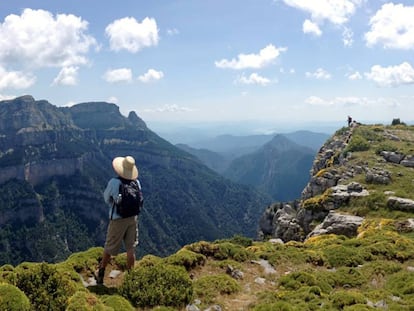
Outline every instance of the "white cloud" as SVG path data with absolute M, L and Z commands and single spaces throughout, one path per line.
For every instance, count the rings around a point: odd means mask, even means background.
M 107 102 L 112 103 L 113 103 L 117 104 L 119 100 L 118 99 L 117 97 L 113 96 L 112 96 L 108 98 Z
M 359 6 L 363 0 L 314 0 L 310 1 L 300 0 L 283 0 L 285 4 L 298 9 L 302 10 L 311 14 L 312 21 L 313 21 L 319 24 L 324 20 L 327 20 L 336 25 L 341 25 L 347 22 L 350 16 L 351 16 L 355 13 L 357 6 Z
M 320 80 L 330 80 L 332 76 L 331 75 L 331 74 L 322 68 L 318 68 L 315 72 L 311 73 L 312 72 L 306 72 L 306 76 L 310 78 L 314 78 Z
M 365 73 L 366 78 L 375 82 L 378 86 L 385 87 L 394 87 L 399 86 L 405 84 L 414 84 L 414 69 L 409 63 L 405 62 L 401 64 L 396 66 L 383 67 L 379 65 L 375 65 L 371 67 L 371 71 L 369 73 Z
M 105 73 L 103 77 L 106 81 L 110 83 L 123 82 L 131 82 L 132 80 L 132 73 L 131 69 L 127 68 L 118 68 L 120 69 L 109 70 Z
M 164 76 L 163 72 L 162 71 L 158 71 L 153 69 L 149 69 L 146 73 L 138 77 L 138 78 L 140 81 L 145 83 L 159 80 L 163 78 Z
M 179 30 L 175 28 L 171 29 L 167 29 L 167 34 L 171 36 L 176 35 L 180 34 L 179 33 Z
M 87 64 L 88 60 L 86 56 L 92 46 L 97 46 L 96 41 L 92 36 L 86 34 L 88 23 L 75 15 L 57 14 L 55 18 L 50 12 L 43 10 L 39 10 L 25 9 L 20 16 L 12 14 L 7 16 L 2 24 L 0 24 L 0 63 L 20 66 L 24 65 L 32 67 L 66 67 Z
M 216 67 L 220 68 L 241 69 L 252 68 L 257 69 L 262 68 L 268 65 L 273 63 L 279 56 L 283 52 L 284 52 L 288 49 L 283 47 L 281 48 L 276 48 L 274 45 L 270 44 L 261 50 L 260 50 L 258 54 L 239 54 L 237 58 L 230 60 L 224 59 L 215 62 Z
M 244 74 L 239 77 L 236 79 L 236 83 L 247 84 L 249 85 L 256 84 L 264 86 L 268 85 L 271 81 L 268 79 L 264 77 L 263 77 L 256 73 L 252 73 L 250 76 L 246 77 Z
M 337 108 L 361 107 L 365 109 L 370 108 L 374 108 L 378 109 L 379 107 L 386 108 L 391 108 L 396 107 L 400 105 L 397 99 L 391 98 L 382 98 L 384 97 L 375 98 L 361 97 L 353 96 L 337 97 L 330 99 L 326 99 L 316 96 L 311 96 L 305 99 L 305 104 L 312 106 L 316 106 L 336 109 Z
M 353 80 L 353 81 L 357 80 L 361 80 L 363 78 L 361 74 L 357 71 L 348 75 L 347 76 L 349 80 Z
M 77 79 L 78 71 L 79 67 L 73 66 L 69 66 L 71 67 L 65 67 L 61 69 L 57 77 L 53 80 L 53 85 L 63 85 L 72 86 L 77 84 Z
M 8 95 L 0 94 L 0 101 L 13 99 L 17 97 L 13 95 Z
M 365 39 L 368 46 L 373 46 L 377 44 L 381 45 L 385 48 L 404 49 L 414 49 L 414 6 L 405 6 L 402 4 L 387 3 L 382 6 L 370 20 L 371 30 L 365 34 Z
M 169 112 L 173 113 L 182 112 L 189 112 L 193 111 L 193 109 L 186 107 L 179 106 L 175 104 L 167 104 L 163 106 L 155 109 L 146 109 L 143 111 L 148 112 L 157 112 L 162 113 Z
M 110 48 L 115 51 L 126 50 L 132 53 L 135 53 L 146 47 L 157 46 L 159 39 L 157 24 L 155 19 L 146 17 L 140 24 L 134 17 L 127 17 L 116 20 L 107 26 L 105 30 L 110 42 Z
M 36 79 L 34 76 L 30 74 L 26 74 L 19 71 L 7 71 L 2 67 L 0 65 L 0 89 L 12 88 L 15 89 L 23 89 L 27 88 L 31 86 L 35 83 Z
M 354 34 L 352 30 L 346 27 L 345 26 L 342 35 L 342 39 L 344 46 L 349 47 L 351 47 L 353 44 L 353 38 Z
M 305 33 L 309 33 L 313 34 L 317 36 L 321 36 L 322 34 L 322 32 L 317 24 L 307 19 L 306 19 L 303 24 L 303 32 Z

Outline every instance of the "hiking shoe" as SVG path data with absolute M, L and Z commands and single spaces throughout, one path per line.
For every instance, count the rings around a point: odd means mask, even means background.
M 96 273 L 95 274 L 96 281 L 98 285 L 102 285 L 104 280 L 105 270 L 105 268 L 99 268 L 98 272 Z

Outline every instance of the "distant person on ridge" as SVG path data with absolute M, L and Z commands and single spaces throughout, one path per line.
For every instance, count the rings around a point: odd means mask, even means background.
M 104 192 L 104 200 L 109 206 L 109 223 L 102 258 L 96 276 L 97 284 L 103 284 L 105 269 L 112 256 L 117 255 L 120 250 L 123 242 L 127 255 L 127 270 L 133 268 L 135 263 L 135 249 L 138 244 L 138 221 L 137 217 L 143 205 L 143 201 L 140 182 L 138 179 L 138 170 L 135 164 L 135 159 L 130 155 L 125 157 L 115 157 L 112 162 L 113 169 L 118 176 L 110 179 Z
M 352 117 L 350 116 L 348 116 L 348 127 L 351 126 L 352 121 Z

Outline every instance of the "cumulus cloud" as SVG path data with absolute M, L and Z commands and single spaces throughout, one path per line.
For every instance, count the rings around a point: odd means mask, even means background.
M 146 17 L 140 24 L 133 16 L 120 19 L 116 20 L 107 26 L 105 30 L 106 34 L 109 38 L 111 50 L 118 51 L 123 50 L 127 50 L 128 52 L 135 53 L 146 47 L 157 46 L 159 39 L 157 24 L 155 19 Z
M 120 69 L 107 70 L 103 77 L 106 81 L 110 83 L 123 82 L 131 82 L 132 80 L 132 73 L 131 69 L 127 68 L 118 68 Z
M 283 47 L 278 48 L 271 44 L 260 50 L 258 54 L 239 54 L 237 58 L 233 58 L 232 60 L 223 59 L 215 62 L 216 67 L 220 68 L 241 69 L 251 68 L 256 69 L 262 68 L 272 63 L 280 56 L 281 52 L 284 52 L 288 49 Z
M 351 16 L 355 13 L 357 7 L 361 4 L 363 0 L 315 0 L 311 1 L 297 0 L 283 0 L 285 4 L 309 13 L 311 14 L 312 21 L 319 23 L 325 20 L 337 25 L 341 25 L 347 22 Z
M 414 6 L 405 6 L 402 4 L 387 3 L 382 6 L 370 20 L 370 31 L 365 34 L 365 39 L 368 46 L 381 45 L 385 48 L 404 49 L 414 49 Z
M 138 77 L 138 79 L 142 82 L 146 83 L 156 81 L 161 79 L 164 77 L 164 73 L 162 71 L 158 71 L 153 69 L 149 69 L 146 73 Z
M 5 89 L 9 88 L 16 89 L 23 89 L 27 88 L 31 86 L 35 83 L 36 79 L 32 74 L 26 74 L 22 72 L 18 71 L 7 71 L 2 67 L 0 65 L 0 89 Z
M 330 80 L 332 76 L 331 75 L 331 74 L 322 68 L 318 68 L 315 72 L 306 72 L 306 76 L 310 78 L 314 78 L 320 80 Z
M 357 80 L 361 80 L 363 78 L 361 74 L 357 71 L 355 72 L 347 75 L 347 76 L 349 80 L 353 80 L 353 81 Z
M 306 33 L 310 33 L 315 35 L 316 36 L 320 36 L 322 35 L 322 31 L 321 30 L 317 24 L 307 19 L 306 19 L 303 24 L 303 32 Z
M 253 73 L 249 75 L 251 76 L 246 77 L 244 74 L 239 77 L 236 79 L 236 83 L 246 84 L 251 85 L 255 84 L 259 85 L 264 86 L 268 85 L 271 81 L 268 79 L 264 77 L 263 77 L 256 73 Z
M 79 17 L 69 14 L 58 14 L 55 16 L 50 12 L 43 10 L 39 10 L 25 9 L 20 16 L 12 14 L 7 16 L 0 25 L 0 63 L 19 66 L 24 65 L 32 67 L 67 67 L 88 64 L 87 54 L 90 48 L 97 45 L 96 40 L 91 36 L 86 33 L 88 27 L 88 23 Z
M 383 87 L 395 87 L 406 84 L 414 84 L 414 69 L 407 61 L 401 64 L 396 66 L 383 67 L 379 65 L 375 65 L 371 67 L 371 71 L 369 73 L 365 73 L 366 78 L 375 82 L 378 86 Z
M 69 66 L 71 67 L 66 67 L 62 68 L 57 76 L 53 81 L 53 85 L 63 85 L 72 86 L 77 84 L 77 79 L 78 71 L 79 67 L 73 66 Z

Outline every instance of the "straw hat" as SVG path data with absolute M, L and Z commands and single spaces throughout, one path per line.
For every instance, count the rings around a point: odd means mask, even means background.
M 125 179 L 132 180 L 137 179 L 138 177 L 138 170 L 135 164 L 135 159 L 131 156 L 128 156 L 124 157 L 117 157 L 113 159 L 112 164 L 114 171 L 121 177 Z

